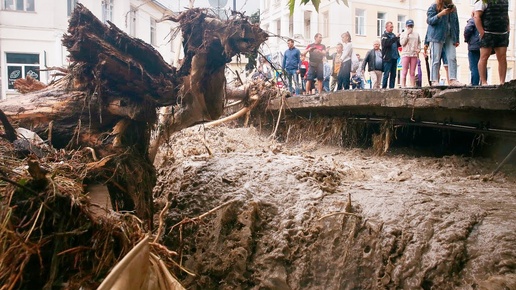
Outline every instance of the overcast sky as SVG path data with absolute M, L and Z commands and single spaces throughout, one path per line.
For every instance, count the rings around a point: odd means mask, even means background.
M 259 9 L 259 1 L 255 0 L 214 0 L 214 2 L 221 1 L 217 3 L 228 2 L 223 8 L 228 9 L 233 7 L 233 2 L 236 1 L 236 10 L 241 11 L 245 11 L 247 15 L 251 15 Z M 183 8 L 189 6 L 189 0 L 160 0 L 161 4 L 162 3 L 170 9 L 174 11 L 183 10 Z M 211 7 L 208 0 L 195 0 L 195 7 L 209 8 Z

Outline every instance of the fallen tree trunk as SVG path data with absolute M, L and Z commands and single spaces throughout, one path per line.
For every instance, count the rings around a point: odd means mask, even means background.
M 71 18 L 68 33 L 63 39 L 63 44 L 68 48 L 72 62 L 65 77 L 44 89 L 1 102 L 0 107 L 15 126 L 29 128 L 52 143 L 53 148 L 81 149 L 86 147 L 91 148 L 102 162 L 92 162 L 91 170 L 85 180 L 89 182 L 105 183 L 108 187 L 114 209 L 119 210 L 133 211 L 151 227 L 153 213 L 152 191 L 156 178 L 154 168 L 148 154 L 151 133 L 157 121 L 157 110 L 164 106 L 174 105 L 179 114 L 166 120 L 165 125 L 177 130 L 202 121 L 215 120 L 222 114 L 225 97 L 225 84 L 224 67 L 235 54 L 255 52 L 267 36 L 260 28 L 249 23 L 243 16 L 224 22 L 208 16 L 205 10 L 191 9 L 178 16 L 164 19 L 179 22 L 182 30 L 185 55 L 183 65 L 178 69 L 167 64 L 153 47 L 138 39 L 131 38 L 111 23 L 107 27 L 82 5 L 78 4 Z M 242 98 L 244 93 L 235 90 L 237 97 Z M 157 138 L 161 143 L 165 138 Z M 161 144 L 157 141 L 156 148 Z

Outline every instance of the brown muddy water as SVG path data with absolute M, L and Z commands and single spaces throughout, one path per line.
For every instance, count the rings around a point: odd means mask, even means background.
M 497 166 L 496 162 L 488 159 L 447 156 L 439 158 L 416 156 L 407 152 L 390 151 L 382 156 L 376 156 L 372 150 L 331 147 L 311 142 L 300 144 L 278 143 L 252 128 L 212 128 L 194 127 L 175 134 L 157 164 L 159 179 L 155 189 L 156 207 L 161 209 L 169 199 L 171 207 L 165 217 L 167 228 L 163 238 L 165 245 L 179 253 L 177 262 L 191 273 L 176 269 L 176 274 L 188 289 L 516 289 L 516 181 L 514 164 L 507 165 L 492 179 L 489 175 Z M 202 219 L 173 227 L 182 220 L 206 214 Z

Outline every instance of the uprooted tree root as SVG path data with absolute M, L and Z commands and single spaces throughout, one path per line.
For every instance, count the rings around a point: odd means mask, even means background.
M 88 151 L 58 151 L 38 160 L 32 158 L 20 159 L 15 156 L 12 144 L 0 140 L 2 144 L 0 154 L 1 163 L 0 182 L 2 197 L 0 204 L 0 237 L 2 244 L 0 251 L 0 279 L 1 289 L 53 289 L 60 286 L 69 289 L 78 289 L 82 287 L 96 288 L 111 269 L 118 262 L 146 235 L 141 221 L 131 213 L 112 213 L 108 215 L 96 215 L 94 211 L 95 204 L 91 203 L 83 188 L 83 182 L 87 172 L 93 167 L 87 165 L 91 158 Z M 31 176 L 25 169 L 25 165 L 28 161 L 39 166 L 44 175 L 39 177 Z M 171 252 L 163 251 L 158 243 L 154 243 L 151 247 L 156 254 L 168 262 Z
M 29 128 L 37 134 L 49 133 L 45 141 L 50 147 L 67 149 L 21 159 L 13 156 L 0 163 L 0 188 L 4 189 L 0 206 L 2 248 L 0 256 L 0 289 L 20 288 L 25 289 L 41 288 L 48 289 L 66 284 L 66 288 L 94 287 L 105 275 L 152 227 L 154 215 L 152 193 L 156 178 L 156 172 L 148 155 L 151 131 L 157 120 L 156 108 L 177 105 L 184 114 L 177 128 L 184 128 L 200 122 L 218 119 L 223 110 L 225 82 L 224 67 L 238 53 L 254 53 L 268 36 L 259 26 L 250 24 L 243 15 L 233 15 L 229 21 L 221 21 L 210 15 L 207 10 L 192 9 L 171 20 L 178 21 L 183 34 L 185 58 L 180 68 L 170 67 L 153 47 L 129 36 L 112 24 L 106 26 L 82 5 L 78 4 L 70 20 L 68 32 L 62 39 L 73 61 L 66 76 L 43 90 L 31 93 L 5 106 L 11 111 L 7 116 L 17 118 L 16 126 Z M 84 188 L 89 182 L 105 184 L 113 201 L 112 208 L 126 212 L 100 217 L 94 215 Z M 155 241 L 151 244 L 164 260 L 173 264 L 172 252 Z M 20 82 L 19 91 L 33 92 L 34 83 Z M 16 137 L 9 134 L 5 128 L 6 136 L 12 143 Z M 259 98 L 246 100 L 254 106 Z M 11 144 L 7 143 L 0 148 L 11 148 Z M 29 162 L 29 172 L 25 169 Z
M 215 126 L 232 121 L 236 121 L 246 127 L 252 123 L 262 119 L 265 111 L 270 100 L 278 98 L 285 98 L 288 96 L 288 92 L 277 87 L 275 82 L 271 80 L 266 81 L 259 79 L 253 80 L 246 84 L 246 90 L 245 97 L 242 99 L 237 101 L 233 100 L 224 107 L 224 113 L 220 119 L 210 122 L 204 124 L 208 127 Z

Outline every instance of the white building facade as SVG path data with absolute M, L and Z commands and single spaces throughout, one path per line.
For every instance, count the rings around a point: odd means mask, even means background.
M 97 18 L 106 23 L 110 21 L 123 31 L 152 45 L 163 57 L 165 61 L 171 64 L 178 60 L 180 37 L 171 40 L 173 33 L 177 28 L 177 24 L 170 21 L 159 22 L 163 15 L 173 13 L 158 1 L 150 0 L 28 0 L 1 0 L 0 15 L 0 99 L 14 97 L 19 94 L 13 87 L 14 81 L 19 78 L 24 78 L 29 75 L 45 83 L 49 83 L 52 79 L 52 73 L 44 69 L 59 67 L 66 68 L 69 64 L 66 48 L 61 45 L 62 37 L 67 31 L 69 18 L 77 2 L 81 3 L 93 13 Z
M 423 41 L 427 30 L 426 13 L 433 1 L 411 0 L 347 0 L 348 7 L 342 1 L 332 0 L 321 0 L 318 13 L 312 4 L 302 6 L 298 0 L 293 15 L 289 13 L 288 0 L 260 0 L 260 22 L 261 28 L 278 37 L 271 37 L 263 48 L 263 54 L 272 54 L 276 52 L 284 52 L 287 48 L 286 39 L 293 38 L 296 42 L 296 46 L 303 51 L 307 44 L 313 42 L 316 33 L 321 33 L 323 37 L 322 43 L 330 47 L 330 51 L 334 53 L 337 43 L 341 42 L 340 35 L 348 30 L 351 34 L 354 52 L 359 54 L 363 58 L 368 50 L 372 49 L 374 40 L 379 39 L 385 28 L 385 23 L 390 20 L 395 26 L 394 33 L 399 33 L 404 29 L 406 20 L 411 19 L 415 22 L 414 28 Z M 470 79 L 467 45 L 463 40 L 463 32 L 467 21 L 471 16 L 474 3 L 478 0 L 453 0 L 458 10 L 462 41 L 457 49 L 458 65 L 458 77 L 461 82 L 468 84 Z M 516 33 L 512 33 L 507 53 L 508 66 L 507 71 L 506 82 L 515 78 L 514 73 L 516 54 L 515 47 Z M 488 64 L 488 83 L 498 83 L 498 66 L 496 58 L 492 55 Z M 515 31 L 515 24 L 516 14 L 514 1 L 510 1 L 509 14 L 511 21 L 511 31 Z M 424 67 L 422 53 L 420 59 Z M 428 86 L 428 81 L 422 83 Z

